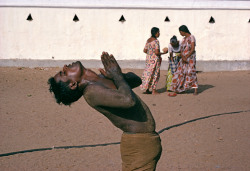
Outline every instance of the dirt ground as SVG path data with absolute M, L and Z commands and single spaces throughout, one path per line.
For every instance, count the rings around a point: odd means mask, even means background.
M 121 160 L 119 148 L 120 139 L 122 132 L 116 128 L 103 116 L 87 105 L 83 98 L 69 107 L 57 104 L 48 90 L 47 80 L 57 72 L 60 68 L 28 68 L 0 67 L 0 170 L 5 171 L 115 171 L 121 170 Z M 168 97 L 165 88 L 166 71 L 162 71 L 158 89 L 162 93 L 156 96 L 143 94 L 139 87 L 133 90 L 144 100 L 151 110 L 156 122 L 156 131 L 160 132 L 163 150 L 162 155 L 157 166 L 157 171 L 173 171 L 177 170 L 198 171 L 250 171 L 250 71 L 246 71 L 198 73 L 199 95 L 194 97 L 192 91 L 173 97 Z M 132 71 L 141 76 L 142 70 L 125 69 L 124 72 Z

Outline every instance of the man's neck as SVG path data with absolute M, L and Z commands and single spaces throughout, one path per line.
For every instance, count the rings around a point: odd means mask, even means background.
M 100 77 L 93 71 L 89 69 L 86 69 L 84 74 L 83 79 L 84 79 L 91 82 L 93 81 L 94 82 L 100 79 Z
M 93 84 L 93 82 L 97 82 L 98 80 L 99 79 L 97 74 L 91 70 L 89 69 L 84 69 L 83 72 L 83 74 L 81 78 L 81 82 L 79 83 L 78 84 L 78 85 L 80 89 L 81 90 L 83 91 L 86 87 L 86 86 L 92 82 Z

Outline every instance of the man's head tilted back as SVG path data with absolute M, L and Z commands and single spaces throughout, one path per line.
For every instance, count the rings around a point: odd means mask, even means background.
M 82 62 L 77 61 L 69 65 L 64 65 L 63 69 L 59 72 L 53 77 L 49 78 L 48 83 L 50 86 L 49 91 L 54 94 L 57 103 L 59 104 L 63 103 L 65 105 L 69 105 L 74 102 L 78 100 L 82 95 L 82 91 L 79 88 L 79 83 L 81 83 L 82 78 L 84 69 L 85 69 L 81 63 Z

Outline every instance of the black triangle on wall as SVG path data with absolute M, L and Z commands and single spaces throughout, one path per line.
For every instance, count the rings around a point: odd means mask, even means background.
M 32 21 L 33 19 L 30 13 L 29 16 L 27 18 L 28 21 Z
M 170 22 L 169 18 L 167 17 L 169 16 L 167 16 L 164 21 L 166 22 Z
M 215 21 L 213 17 L 211 15 L 210 21 L 209 19 L 209 23 L 215 23 Z
M 120 19 L 118 20 L 121 22 L 125 22 L 126 21 L 123 15 L 122 15 Z
M 249 24 L 250 22 L 250 18 L 248 22 Z
M 79 20 L 79 19 L 75 13 L 74 19 L 73 17 L 73 21 L 78 22 Z

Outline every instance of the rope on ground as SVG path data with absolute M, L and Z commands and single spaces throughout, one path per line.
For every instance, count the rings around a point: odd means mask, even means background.
M 106 146 L 113 145 L 117 145 L 121 143 L 119 142 L 114 142 L 112 143 L 99 144 L 89 145 L 71 146 L 61 146 L 57 147 L 45 148 L 33 149 L 20 151 L 12 152 L 8 153 L 0 154 L 0 157 L 10 156 L 12 155 L 26 153 L 40 151 L 44 151 L 56 149 L 63 149 L 80 148 L 95 147 Z M 178 127 L 186 124 L 191 123 L 196 121 L 219 116 L 233 114 L 237 114 L 246 112 L 250 112 L 250 110 L 246 110 L 244 111 L 228 112 L 226 113 L 216 114 L 202 117 L 191 120 L 181 123 L 164 128 L 157 132 L 160 134 L 163 132 L 172 128 Z

